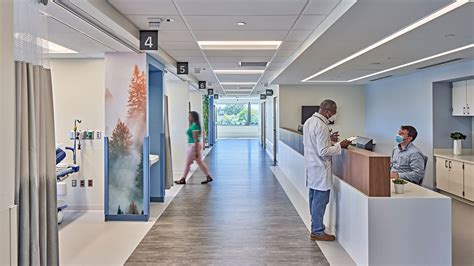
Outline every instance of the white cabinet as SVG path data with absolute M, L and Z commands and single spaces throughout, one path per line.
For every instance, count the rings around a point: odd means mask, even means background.
M 450 160 L 448 163 L 449 171 L 449 192 L 457 196 L 462 197 L 463 197 L 464 187 L 464 163 L 462 162 L 454 161 Z
M 474 201 L 474 161 L 472 164 L 461 161 L 454 160 L 441 157 L 436 157 L 436 188 L 465 199 L 472 201 Z
M 474 110 L 471 109 L 474 107 L 474 80 L 463 80 L 465 81 L 452 82 L 452 116 L 474 116 Z
M 449 191 L 449 175 L 448 160 L 443 158 L 437 157 L 436 158 L 436 187 L 441 190 L 445 191 Z
M 474 164 L 465 164 L 464 167 L 464 190 L 465 194 L 464 197 L 470 201 L 474 201 Z

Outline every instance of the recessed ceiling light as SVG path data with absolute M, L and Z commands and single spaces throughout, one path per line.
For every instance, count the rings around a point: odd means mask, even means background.
M 401 36 L 418 28 L 426 24 L 435 19 L 444 15 L 470 2 L 470 0 L 457 0 L 451 4 L 416 22 L 381 40 L 373 44 L 342 60 L 310 76 L 302 81 L 308 81 L 339 66 L 370 51 Z
M 245 85 L 250 86 L 255 85 L 258 83 L 254 82 L 221 82 L 221 85 L 226 86 L 247 86 Z
M 217 74 L 263 74 L 264 72 L 264 70 L 235 70 L 229 69 L 231 70 L 214 70 L 214 73 Z
M 447 34 L 445 34 L 445 38 L 450 38 L 455 37 L 455 34 L 449 33 Z
M 198 43 L 201 49 L 206 50 L 277 50 L 281 44 L 281 41 L 199 41 Z
M 240 26 L 245 26 L 246 24 L 246 22 L 237 22 L 237 25 Z
M 173 22 L 176 21 L 172 18 L 167 18 L 166 21 L 169 22 Z

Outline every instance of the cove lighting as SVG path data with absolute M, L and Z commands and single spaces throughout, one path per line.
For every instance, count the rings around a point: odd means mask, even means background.
M 214 73 L 217 74 L 263 74 L 264 72 L 264 70 L 214 70 Z
M 221 85 L 226 86 L 252 86 L 258 84 L 255 82 L 221 82 Z
M 60 45 L 50 41 L 46 41 L 46 43 L 47 43 L 45 48 L 49 50 L 49 53 L 77 53 L 77 51 L 72 50 Z
M 277 50 L 281 44 L 281 41 L 198 41 L 200 48 L 204 50 Z
M 433 20 L 462 6 L 468 3 L 471 0 L 457 0 L 449 5 L 420 20 L 381 40 L 338 62 L 310 76 L 301 81 L 306 82 L 339 66 L 370 51 L 378 47 L 399 37 L 411 31 L 428 23 Z

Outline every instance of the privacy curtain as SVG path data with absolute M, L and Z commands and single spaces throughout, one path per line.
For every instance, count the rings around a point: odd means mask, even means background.
M 168 101 L 168 96 L 165 96 L 164 116 L 165 122 L 165 128 L 164 132 L 165 136 L 166 158 L 166 168 L 165 173 L 166 177 L 165 181 L 166 189 L 170 189 L 173 186 L 174 182 L 172 163 L 172 158 L 171 143 L 169 126 L 169 122 Z
M 59 265 L 56 190 L 55 155 L 55 138 L 52 87 L 50 70 L 28 63 L 16 61 L 15 65 L 16 85 L 16 192 L 16 203 L 19 207 L 19 265 L 44 265 L 50 266 Z

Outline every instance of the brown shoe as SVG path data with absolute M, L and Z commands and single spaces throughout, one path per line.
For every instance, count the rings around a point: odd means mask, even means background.
M 334 235 L 332 235 L 324 233 L 323 235 L 319 235 L 313 234 L 311 232 L 310 239 L 313 241 L 334 241 L 336 239 Z

